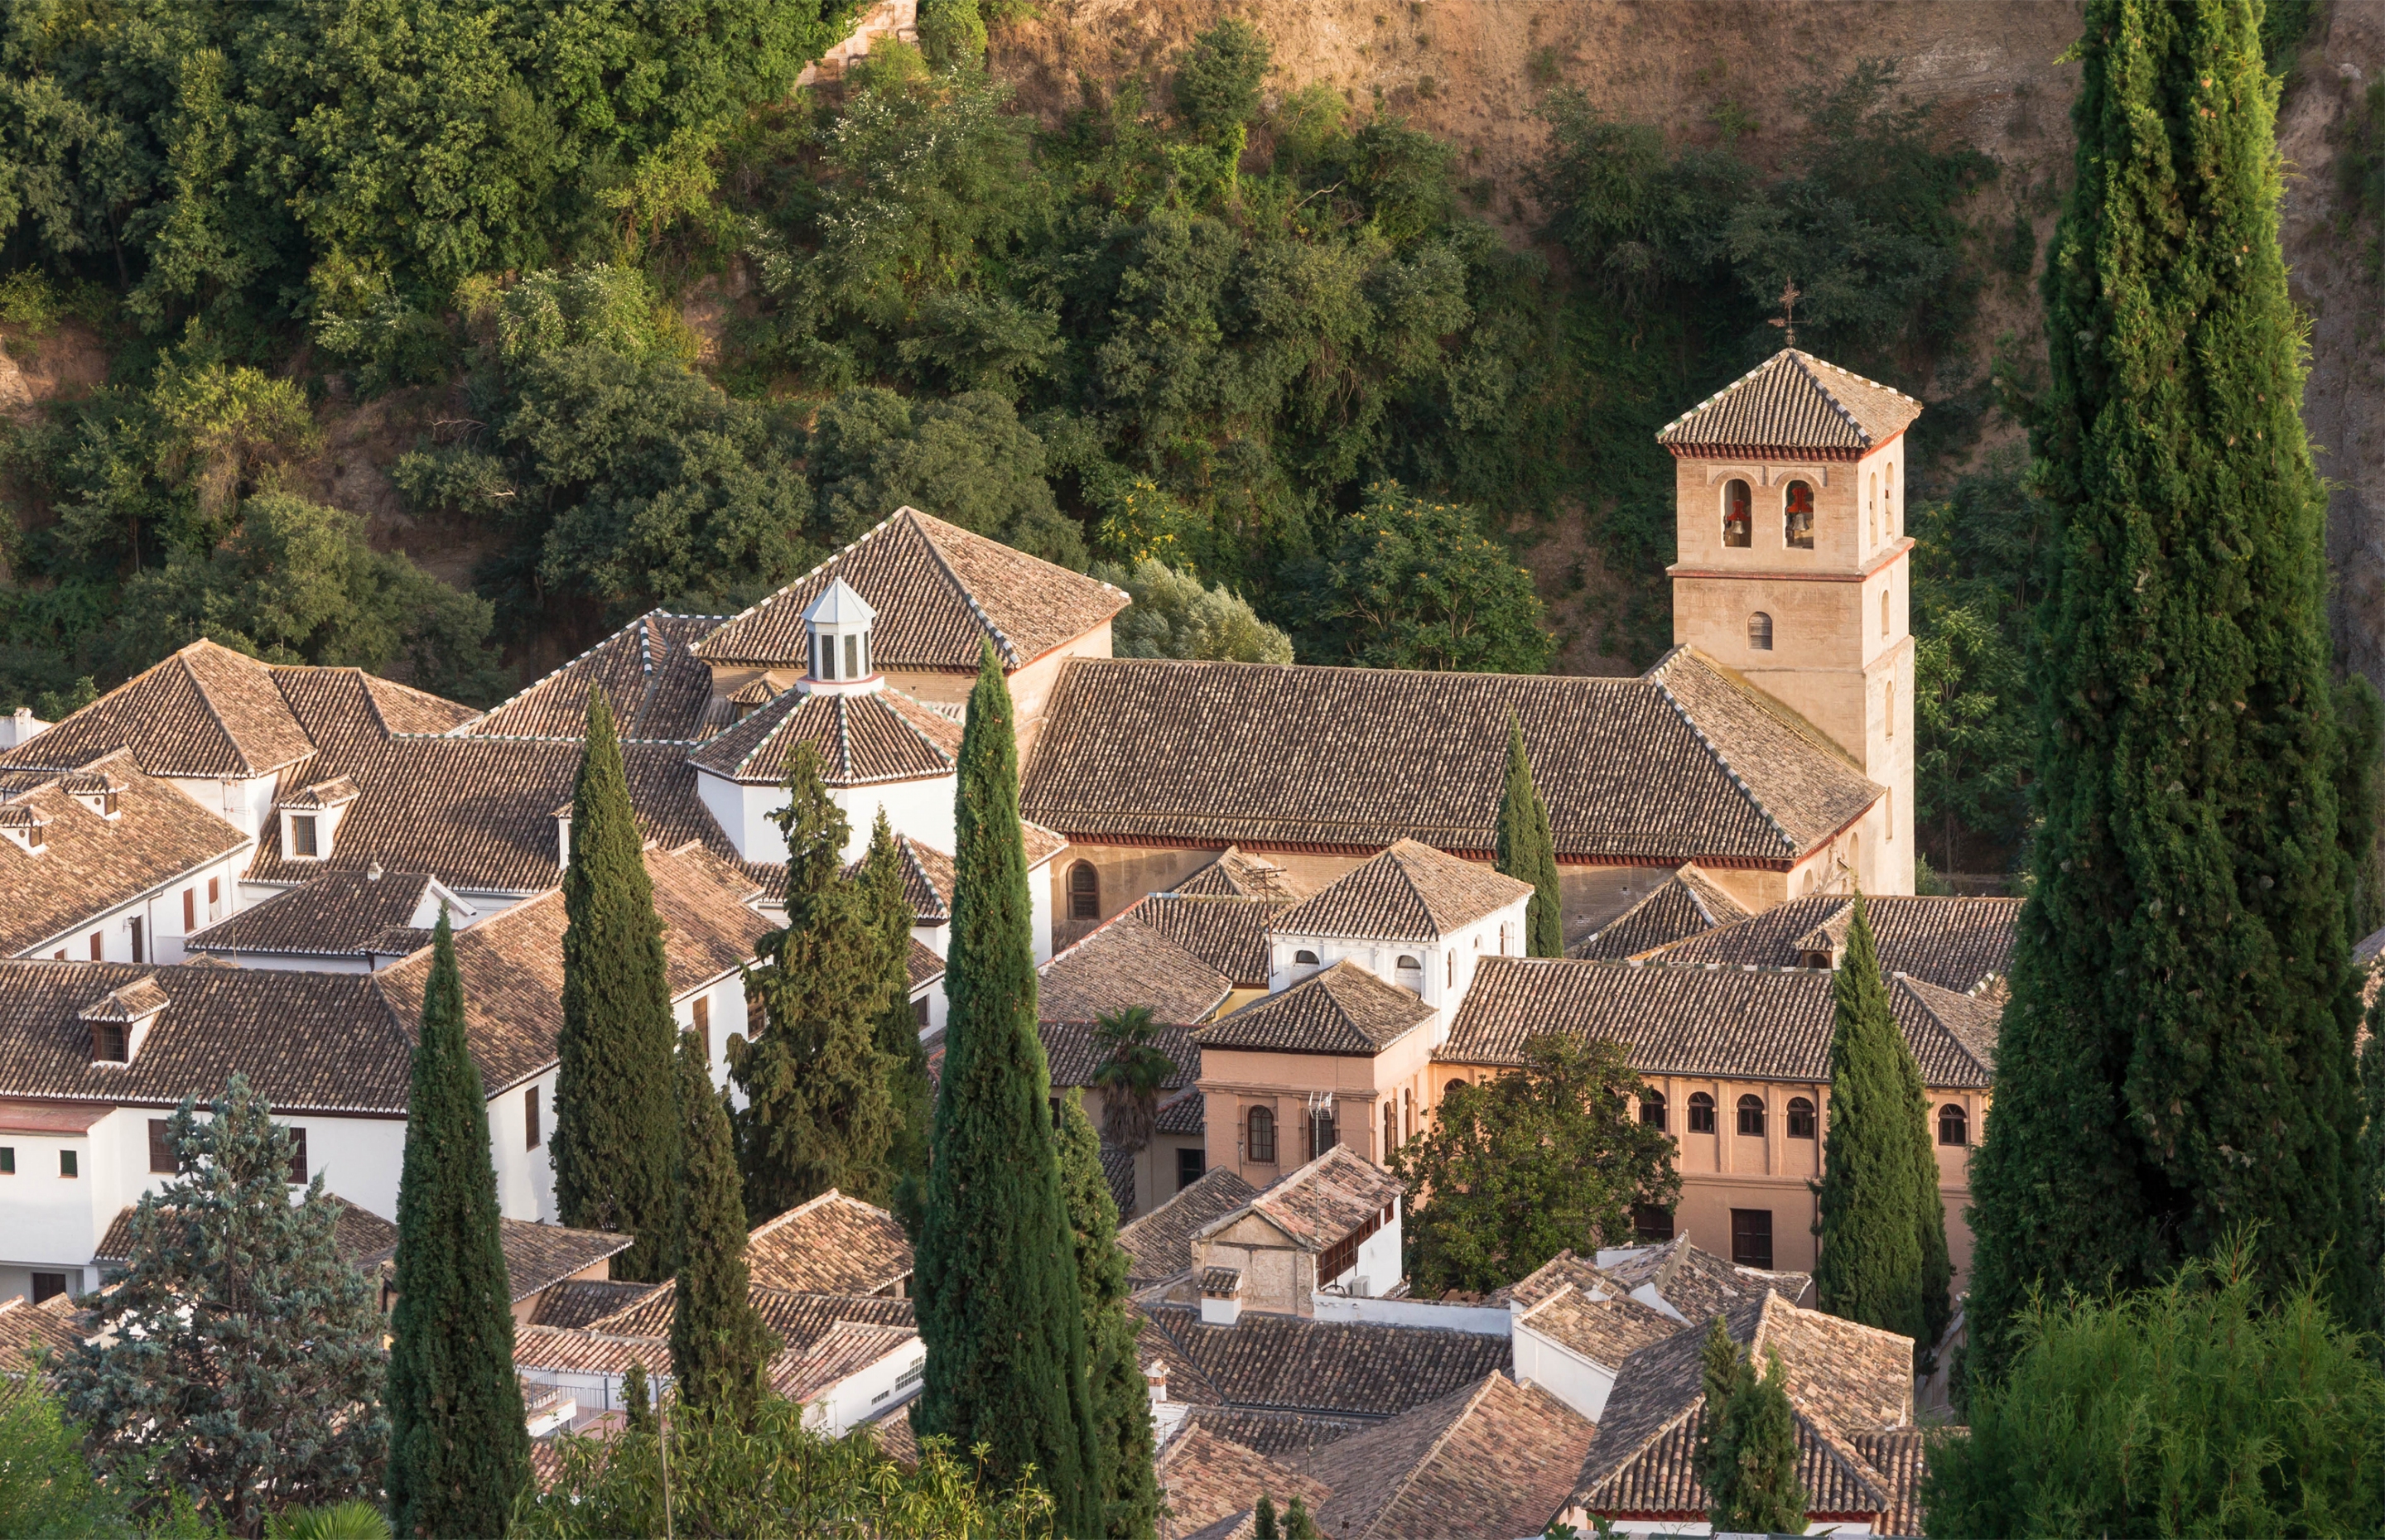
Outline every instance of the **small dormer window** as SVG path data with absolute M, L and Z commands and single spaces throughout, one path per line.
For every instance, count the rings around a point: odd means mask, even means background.
M 295 859 L 318 859 L 317 817 L 311 814 L 291 814 L 289 821 L 291 835 L 291 856 Z
M 0 805 L 0 832 L 21 850 L 36 854 L 42 853 L 46 844 L 46 818 L 28 804 Z
M 92 1057 L 94 1062 L 121 1063 L 127 1062 L 127 1024 L 121 1022 L 101 1021 L 93 1023 L 92 1030 L 93 1037 Z

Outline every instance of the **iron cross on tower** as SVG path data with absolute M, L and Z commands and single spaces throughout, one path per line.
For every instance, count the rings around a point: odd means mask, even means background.
M 1793 349 L 1795 344 L 1793 316 L 1794 304 L 1802 295 L 1792 278 L 1787 282 L 1779 298 L 1785 317 L 1771 318 L 1768 324 L 1784 329 L 1784 346 Z

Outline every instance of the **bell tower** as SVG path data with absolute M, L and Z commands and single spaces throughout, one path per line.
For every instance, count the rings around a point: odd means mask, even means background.
M 1677 461 L 1677 561 L 1671 567 L 1675 643 L 1697 648 L 1801 716 L 1839 747 L 1886 793 L 1850 832 L 1843 856 L 1852 878 L 1867 894 L 1913 892 L 1913 647 L 1908 622 L 1911 539 L 1905 533 L 1907 449 L 1902 435 L 1921 412 L 1920 402 L 1789 347 L 1664 428 L 1657 438 Z

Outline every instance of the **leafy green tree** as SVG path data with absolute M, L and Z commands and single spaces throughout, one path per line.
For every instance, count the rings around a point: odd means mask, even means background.
M 1730 1339 L 1719 1316 L 1714 1319 L 1701 1351 L 1704 1403 L 1698 1470 L 1709 1500 L 1709 1520 L 1714 1533 L 1803 1534 L 1808 1496 L 1798 1478 L 1794 1414 L 1786 1391 L 1785 1372 L 1776 1350 L 1769 1353 L 1767 1370 L 1759 1380 L 1747 1353 Z
M 529 1476 L 529 1450 L 519 1381 L 514 1370 L 512 1299 L 500 1239 L 496 1184 L 481 1078 L 468 1050 L 462 990 L 448 915 L 443 907 L 433 936 L 433 956 L 413 1060 L 398 1206 L 397 1290 L 384 1403 L 391 1429 L 387 1487 L 393 1527 L 402 1534 L 499 1534 Z
M 1892 1018 L 1864 903 L 1858 898 L 1842 962 L 1833 978 L 1836 1005 L 1822 1180 L 1817 1185 L 1819 1252 L 1814 1272 L 1819 1305 L 1833 1315 L 1921 1340 L 1925 1333 L 1922 1286 L 1924 1206 L 1937 1204 L 1934 1161 L 1927 1138 L 1928 1112 L 1909 1045 Z M 1927 1192 L 1920 1190 L 1923 1161 L 1930 1162 Z
M 1266 36 L 1246 21 L 1227 18 L 1202 32 L 1180 62 L 1173 89 L 1177 111 L 1198 136 L 1239 155 L 1250 124 L 1258 115 L 1261 85 L 1272 64 L 1272 48 Z
M 843 393 L 821 408 L 815 430 L 814 466 L 823 526 L 836 540 L 850 540 L 905 504 L 1080 571 L 1087 562 L 1082 532 L 1057 509 L 1045 478 L 1042 441 L 1018 418 L 1010 403 L 988 392 L 968 391 L 943 402 L 914 402 L 880 388 L 865 387 Z
M 1180 1067 L 1157 1044 L 1153 1008 L 1138 1006 L 1097 1016 L 1093 1037 L 1100 1057 L 1093 1073 L 1093 1085 L 1104 1094 L 1101 1140 L 1138 1156 L 1148 1146 L 1155 1132 L 1159 1094 Z
M 672 1527 L 688 1534 L 781 1537 L 859 1534 L 893 1540 L 951 1540 L 955 1536 L 996 1535 L 1038 1540 L 1055 1534 L 1050 1497 L 1034 1485 L 999 1486 L 974 1458 L 955 1456 L 943 1441 L 923 1441 L 916 1469 L 905 1470 L 879 1447 L 867 1429 L 833 1439 L 804 1424 L 804 1407 L 782 1397 L 765 1397 L 750 1428 L 722 1419 L 673 1417 L 668 1433 L 668 1503 Z M 651 1431 L 606 1440 L 569 1434 L 557 1441 L 557 1480 L 522 1503 L 507 1534 L 531 1540 L 606 1540 L 627 1534 L 665 1533 L 664 1454 Z
M 1502 544 L 1482 531 L 1479 515 L 1463 505 L 1417 499 L 1393 481 L 1368 486 L 1363 508 L 1344 520 L 1331 553 L 1303 567 L 1305 649 L 1316 659 L 1380 667 L 1538 673 L 1544 671 L 1554 648 L 1531 579 Z
M 670 1102 L 656 1090 L 670 1083 L 674 1026 L 658 916 L 608 702 L 600 689 L 590 689 L 584 750 L 572 801 L 569 858 L 562 880 L 567 921 L 556 1121 L 550 1147 L 559 1213 L 565 1224 L 631 1234 L 637 1242 L 612 1263 L 617 1277 L 648 1282 L 667 1275 L 671 1207 L 670 1176 L 678 1159 L 678 1126 Z
M 82 1456 L 81 1432 L 64 1419 L 58 1400 L 29 1354 L 27 1361 L 8 1363 L 9 1379 L 0 1383 L 0 1532 L 12 1535 L 128 1534 L 135 1533 L 118 1488 L 98 1480 Z
M 1078 1290 L 1084 1319 L 1104 1519 L 1101 1533 L 1111 1540 L 1134 1540 L 1154 1535 L 1160 1504 L 1155 1474 L 1149 1389 L 1134 1344 L 1143 1324 L 1126 1311 L 1128 1257 L 1117 1242 L 1118 1211 L 1100 1161 L 1101 1143 L 1075 1091 L 1061 1103 L 1057 1136 L 1062 1184 L 1073 1238 Z
M 1147 557 L 1129 566 L 1097 563 L 1092 575 L 1126 591 L 1134 602 L 1114 623 L 1113 653 L 1118 656 L 1289 664 L 1294 660 L 1290 636 L 1259 619 L 1250 603 L 1218 584 L 1204 589 L 1197 578 Z
M 1967 1436 L 1933 1439 L 1921 1500 L 1931 1535 L 2140 1534 L 2192 1528 L 2237 1534 L 2367 1534 L 2385 1526 L 2385 1473 L 2373 1456 L 2385 1434 L 2385 1382 L 2367 1341 L 2330 1314 L 2320 1282 L 2308 1276 L 2282 1289 L 2258 1277 L 2251 1247 L 2239 1237 L 2214 1259 L 2191 1261 L 2161 1285 L 2107 1296 L 2034 1297 L 2007 1328 L 2011 1354 L 2000 1377 L 1970 1389 Z
M 2255 1250 L 2273 1278 L 2366 1250 L 2370 1219 L 2356 1191 L 2358 1111 L 2352 1052 L 2357 1004 L 2346 959 L 2374 826 L 2341 818 L 2341 785 L 2374 765 L 2375 745 L 2346 743 L 2329 676 L 2322 493 L 2298 413 L 2304 361 L 2279 243 L 2275 84 L 2262 65 L 2253 8 L 2093 0 L 2085 12 L 2077 180 L 2044 281 L 2054 378 L 2031 428 L 2038 481 L 2054 513 L 2057 557 L 2041 615 L 2035 892 L 2022 917 L 1998 1052 L 1996 1112 L 1973 1168 L 1978 1252 L 1971 1297 L 1972 1369 L 1992 1382 L 2013 1360 L 2011 1329 L 2034 1286 L 2138 1286 L 2159 1279 L 2239 1225 L 2257 1224 Z M 2368 1320 L 2374 1282 L 2365 1270 L 2333 1266 L 2329 1287 L 2350 1320 Z
M 909 958 L 917 915 L 907 896 L 897 842 L 881 805 L 859 874 L 860 888 L 881 946 L 882 1000 L 876 1019 L 876 1044 L 886 1063 L 893 1127 L 884 1156 L 889 1205 L 916 1238 L 930 1161 L 929 1138 L 935 1093 L 919 1025 L 910 1000 Z
M 422 689 L 472 702 L 489 703 L 509 692 L 513 679 L 486 641 L 494 615 L 488 600 L 456 590 L 423 572 L 403 554 L 377 553 L 368 545 L 362 517 L 278 491 L 246 500 L 226 541 L 202 555 L 177 549 L 165 564 L 134 576 L 123 588 L 123 664 L 132 672 L 202 636 L 269 661 L 357 667 L 375 674 L 397 673 Z
M 293 1504 L 331 1502 L 380 1490 L 390 1430 L 379 1402 L 386 1361 L 371 1285 L 334 1248 L 339 1205 L 326 1196 L 319 1171 L 295 1205 L 287 1181 L 294 1144 L 243 1076 L 233 1075 L 204 1123 L 189 1099 L 168 1121 L 178 1174 L 133 1211 L 129 1265 L 119 1283 L 94 1302 L 93 1333 L 57 1370 L 65 1415 L 84 1429 L 87 1452 L 100 1476 L 142 1512 L 170 1512 L 178 1498 L 194 1502 L 202 1518 L 236 1533 L 256 1533 L 268 1514 Z
M 1631 1117 L 1633 1099 L 1645 1090 L 1616 1044 L 1549 1035 L 1527 1042 L 1519 1069 L 1477 1085 L 1452 1084 L 1430 1128 L 1397 1151 L 1389 1162 L 1413 1193 L 1430 1195 L 1406 1217 L 1407 1268 L 1421 1292 L 1431 1298 L 1452 1288 L 1486 1291 L 1521 1278 L 1567 1248 L 1586 1252 L 1630 1236 L 1635 1205 L 1672 1206 L 1680 1190 L 1670 1137 Z
M 879 1043 L 891 972 L 882 960 L 890 940 L 864 887 L 843 876 L 842 853 L 848 835 L 844 814 L 828 796 L 814 751 L 805 743 L 789 755 L 789 805 L 773 815 L 787 838 L 785 926 L 761 938 L 756 959 L 770 965 L 748 970 L 748 996 L 765 1006 L 766 1026 L 757 1037 L 730 1036 L 728 1055 L 731 1074 L 748 1099 L 738 1120 L 748 1219 L 756 1223 L 834 1187 L 875 1202 L 891 1188 L 888 1155 L 898 1130 L 893 1084 L 897 1064 Z
M 1496 869 L 1534 886 L 1527 913 L 1527 956 L 1561 958 L 1565 950 L 1559 877 L 1548 814 L 1533 782 L 1519 722 L 1511 710 L 1508 763 L 1496 834 Z
M 977 65 L 983 59 L 987 40 L 986 27 L 976 0 L 923 0 L 918 10 L 918 28 L 922 49 L 930 63 L 941 69 Z
M 1936 611 L 1915 639 L 1916 827 L 1936 833 L 1937 855 L 1948 870 L 1964 870 L 1965 833 L 1982 835 L 2008 850 L 2017 844 L 2026 828 L 2028 761 L 2032 752 L 2023 654 L 1976 611 L 1961 607 Z
M 749 1422 L 761 1389 L 763 1371 L 777 1346 L 750 1298 L 744 1211 L 729 1112 L 711 1080 L 704 1042 L 693 1031 L 681 1033 L 674 1067 L 674 1096 L 679 1122 L 681 1160 L 674 1174 L 671 1261 L 677 1287 L 669 1332 L 674 1387 L 679 1402 L 692 1410 Z
M 934 1156 L 917 1263 L 918 1319 L 927 1351 L 926 1382 L 912 1416 L 920 1434 L 988 1446 L 987 1467 L 997 1480 L 1014 1480 L 1030 1464 L 1054 1500 L 1056 1526 L 1073 1535 L 1101 1530 L 1104 1508 L 1082 1310 L 1068 1258 L 1072 1247 L 1049 1105 L 1050 1075 L 1037 1025 L 1030 901 L 1018 809 L 1018 787 L 1014 711 L 1002 670 L 989 644 L 969 702 L 958 767 L 955 894 L 947 964 L 948 1023 L 932 1140 Z

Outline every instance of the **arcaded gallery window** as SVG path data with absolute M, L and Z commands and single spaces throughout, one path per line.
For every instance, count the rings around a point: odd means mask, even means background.
M 1803 480 L 1792 480 L 1787 484 L 1784 496 L 1784 543 L 1792 549 L 1814 549 L 1814 492 L 1811 484 Z
M 1726 484 L 1723 496 L 1722 544 L 1728 548 L 1746 548 L 1752 544 L 1752 490 L 1746 480 L 1734 478 Z
M 1690 1096 L 1688 1106 L 1689 1132 L 1710 1134 L 1716 1132 L 1715 1105 L 1713 1098 L 1708 1093 L 1699 1092 Z

